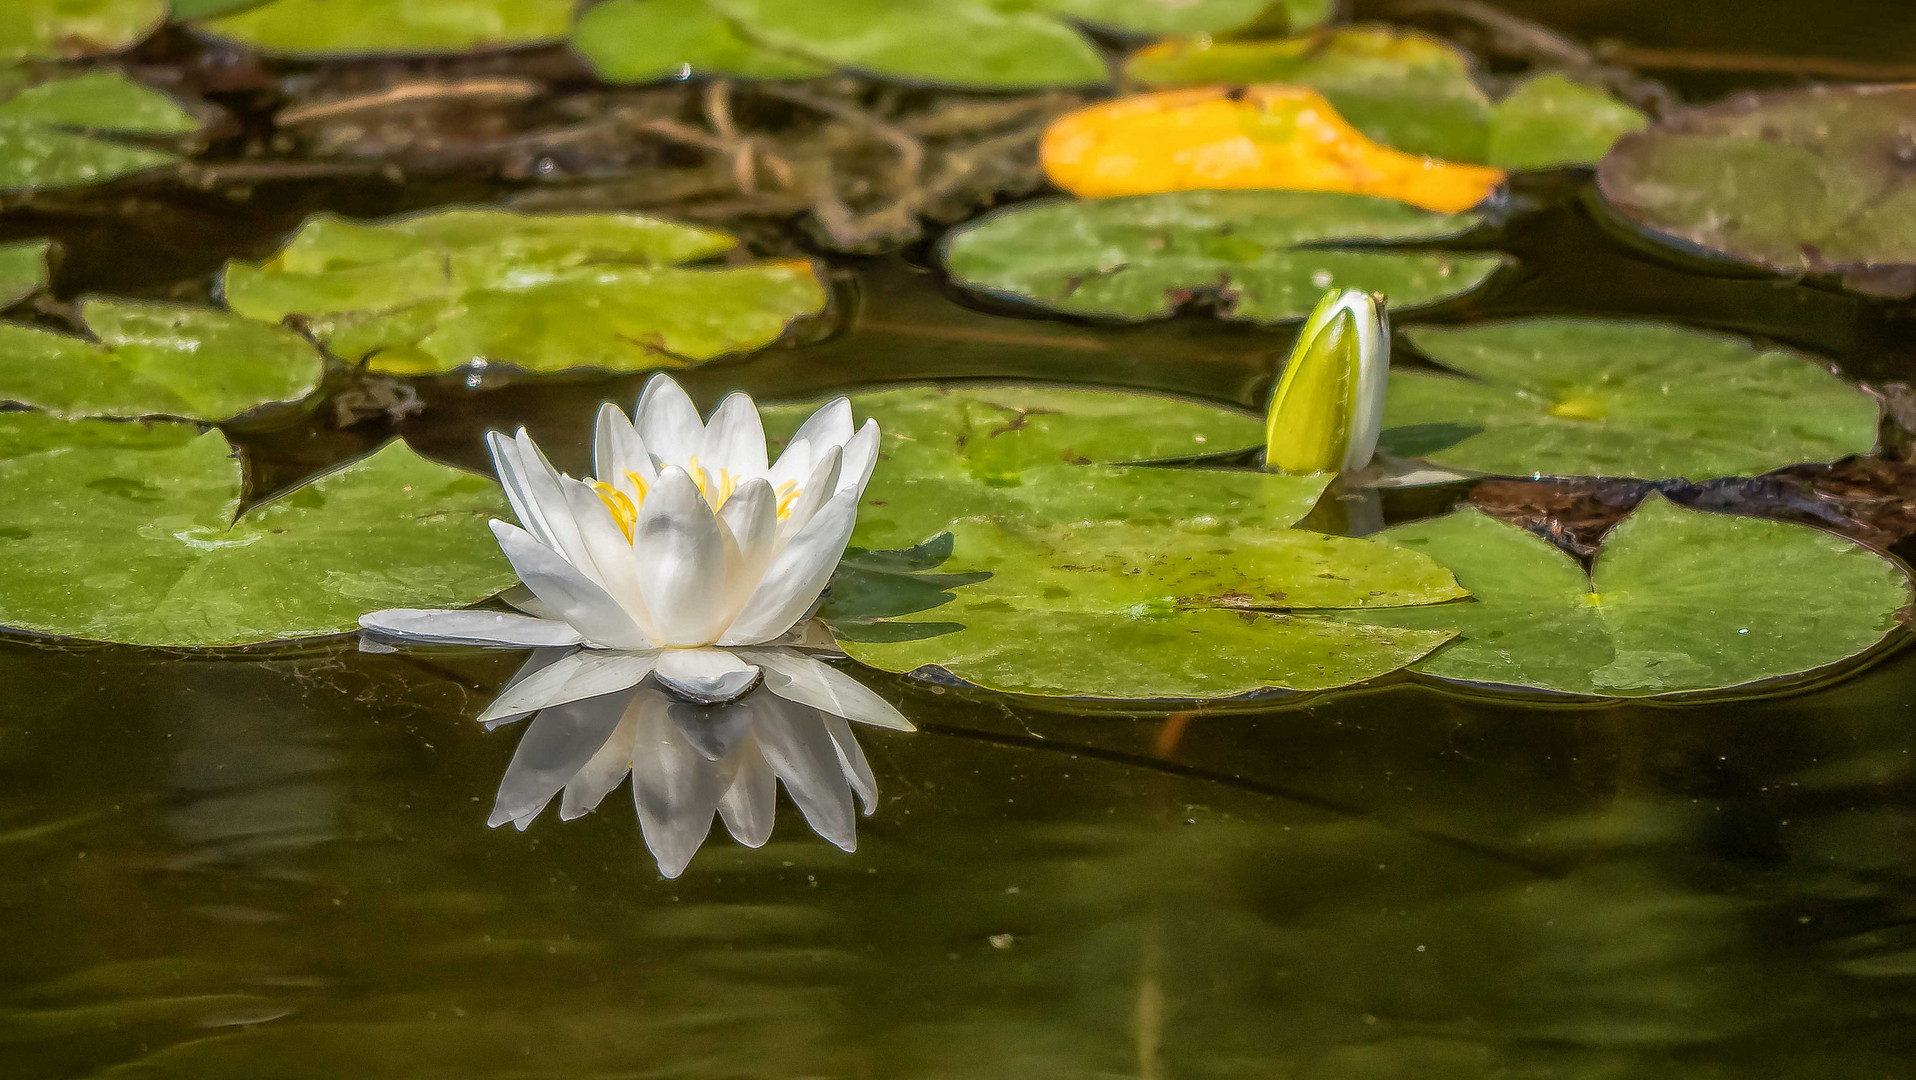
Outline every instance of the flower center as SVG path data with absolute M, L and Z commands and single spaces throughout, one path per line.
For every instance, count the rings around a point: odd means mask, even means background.
M 639 506 L 643 502 L 649 486 L 637 472 L 627 470 L 624 475 L 638 494 L 636 502 L 615 486 L 595 479 L 589 481 L 595 493 L 608 510 L 628 542 L 632 542 Z
M 636 500 L 614 485 L 595 479 L 587 480 L 629 543 L 633 540 L 638 513 L 648 493 L 649 485 L 638 473 L 628 470 L 623 474 L 637 495 Z M 692 456 L 687 470 L 702 495 L 716 513 L 736 491 L 740 478 L 721 468 L 716 479 L 698 463 L 697 456 Z M 776 489 L 776 515 L 779 521 L 787 520 L 803 488 L 797 481 L 787 481 Z

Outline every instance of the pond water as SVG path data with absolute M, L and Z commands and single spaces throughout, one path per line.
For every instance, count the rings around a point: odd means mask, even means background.
M 1916 1037 L 1916 654 L 1899 649 L 1821 689 L 1708 703 L 1563 705 L 1442 689 L 1398 675 L 1371 689 L 1190 711 L 1077 709 L 862 671 L 921 731 L 859 731 L 880 791 L 852 854 L 823 843 L 783 800 L 772 842 L 754 851 L 715 831 L 677 880 L 661 878 L 621 790 L 586 818 L 488 830 L 485 819 L 519 734 L 470 722 L 519 665 L 517 655 L 435 650 L 373 656 L 348 640 L 220 657 L 7 639 L 0 653 L 0 1072 L 9 1077 L 329 1078 L 846 1077 L 1738 1078 L 1907 1077 Z M 839 260 L 838 328 L 818 340 L 682 373 L 702 403 L 735 386 L 768 401 L 896 381 L 997 375 L 1172 391 L 1256 409 L 1288 337 L 1194 317 L 1116 330 L 962 303 L 914 252 Z M 1916 325 L 1905 309 L 1758 274 L 1703 272 L 1611 232 L 1593 218 L 1576 180 L 1526 180 L 1525 212 L 1490 240 L 1523 266 L 1437 321 L 1549 311 L 1661 315 L 1806 346 L 1869 381 L 1916 375 Z M 485 186 L 372 184 L 287 186 L 242 205 L 196 194 L 0 214 L 4 236 L 56 236 L 67 250 L 60 290 L 160 295 L 232 258 L 265 255 L 311 209 L 371 215 L 491 195 Z M 1914 59 L 1916 48 L 1865 28 L 1908 18 L 1905 4 L 1599 4 L 1509 4 L 1589 37 L 1630 29 L 1637 44 Z M 425 410 L 397 427 L 423 454 L 483 469 L 485 429 L 524 423 L 565 469 L 584 466 L 596 403 L 635 398 L 644 376 L 417 381 Z M 233 430 L 259 498 L 384 441 L 394 428 L 295 419 Z M 1390 496 L 1393 517 L 1440 511 L 1458 489 Z

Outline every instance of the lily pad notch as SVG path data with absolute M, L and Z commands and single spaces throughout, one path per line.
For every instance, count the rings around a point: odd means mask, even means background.
M 1817 358 L 1735 337 L 1656 321 L 1542 317 L 1450 327 L 1412 327 L 1404 335 L 1420 351 L 1454 375 L 1397 367 L 1391 374 L 1381 445 L 1394 456 L 1424 459 L 1445 468 L 1503 476 L 1595 476 L 1699 480 L 1759 475 L 1787 466 L 1873 452 L 1878 436 L 1880 405 L 1875 397 L 1835 375 Z
M 1455 628 L 1458 640 L 1412 668 L 1441 679 L 1596 697 L 1635 697 L 1720 691 L 1808 675 L 1872 651 L 1901 626 L 1897 614 L 1911 603 L 1911 579 L 1900 565 L 1853 541 L 1803 525 L 1690 510 L 1653 494 L 1609 533 L 1589 572 L 1562 550 L 1523 529 L 1471 508 L 1386 530 L 1378 539 L 1424 553 L 1450 567 L 1475 599 L 1431 608 L 1366 613 L 1366 620 L 1422 629 Z

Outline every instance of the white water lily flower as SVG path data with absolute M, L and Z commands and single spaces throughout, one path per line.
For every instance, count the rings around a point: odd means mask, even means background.
M 562 821 L 592 812 L 630 773 L 634 801 L 645 840 L 665 878 L 679 877 L 705 839 L 716 815 L 738 842 L 756 848 L 769 840 L 775 816 L 776 783 L 781 781 L 813 831 L 845 851 L 856 850 L 854 793 L 868 816 L 876 803 L 876 779 L 848 724 L 839 716 L 759 689 L 725 706 L 688 704 L 649 685 L 544 709 L 526 730 L 503 779 L 488 823 L 495 827 L 508 823 L 523 831 L 557 797 Z M 524 682 L 564 661 L 535 655 Z
M 842 397 L 822 407 L 801 425 L 776 463 L 769 461 L 759 412 L 749 395 L 728 395 L 707 423 L 678 383 L 661 374 L 648 382 L 632 419 L 610 402 L 600 410 L 595 435 L 595 477 L 573 479 L 556 470 L 526 434 L 489 433 L 491 453 L 520 527 L 494 520 L 491 527 L 532 600 L 519 604 L 524 613 L 389 609 L 363 616 L 359 625 L 382 636 L 423 643 L 511 647 L 582 646 L 567 670 L 520 688 L 511 705 L 521 713 L 627 688 L 650 678 L 694 702 L 719 703 L 743 695 L 763 675 L 769 682 L 822 687 L 853 681 L 821 662 L 802 657 L 787 670 L 758 663 L 749 648 L 782 640 L 808 615 L 832 576 L 852 533 L 858 504 L 876 461 L 879 435 L 875 420 L 854 431 L 850 402 Z

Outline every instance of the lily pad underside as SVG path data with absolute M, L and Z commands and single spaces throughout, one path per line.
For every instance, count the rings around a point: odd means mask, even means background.
M 1619 142 L 1598 172 L 1599 190 L 1609 207 L 1654 237 L 1670 243 L 1791 274 L 1839 274 L 1853 289 L 1896 297 L 1916 296 L 1916 172 L 1910 168 L 1911 131 L 1916 129 L 1916 86 L 1830 86 L 1734 97 L 1720 104 L 1685 110 Z
M 261 264 L 229 262 L 223 278 L 224 297 L 234 312 L 272 323 L 297 314 L 334 355 L 374 370 L 407 375 L 449 371 L 467 365 L 506 365 L 539 372 L 584 368 L 627 370 L 679 366 L 770 345 L 795 319 L 822 311 L 827 296 L 812 264 L 802 259 L 725 267 L 677 266 L 723 253 L 737 244 L 729 234 L 628 214 L 526 215 L 487 210 L 451 210 L 370 224 L 317 214 L 276 257 Z
M 1691 511 L 1653 495 L 1609 534 L 1589 576 L 1574 559 L 1546 541 L 1474 509 L 1386 530 L 1378 538 L 1431 556 L 1453 570 L 1474 599 L 1440 607 L 1365 614 L 1365 620 L 1421 629 L 1455 628 L 1460 638 L 1413 669 L 1438 678 L 1596 696 L 1629 697 L 1726 689 L 1813 672 L 1873 649 L 1897 626 L 1896 612 L 1911 602 L 1910 580 L 1895 564 L 1851 541 L 1801 525 Z
M 1504 263 L 1501 256 L 1394 250 L 1386 244 L 1454 239 L 1480 222 L 1474 214 L 1437 214 L 1390 200 L 1336 193 L 1267 191 L 1213 192 L 1199 191 L 1111 199 L 1025 203 L 1000 211 L 951 233 L 944 247 L 945 266 L 960 285 L 1072 314 L 1126 320 L 1166 317 L 1195 298 L 1210 298 L 1224 318 L 1270 324 L 1304 317 L 1329 288 L 1352 288 L 1386 294 L 1396 311 L 1426 306 L 1471 292 Z
M 297 401 L 316 391 L 323 373 L 323 359 L 307 341 L 292 331 L 214 310 L 174 304 L 89 299 L 81 306 L 81 316 L 98 343 L 29 326 L 0 322 L 0 399 L 22 403 L 57 415 L 111 417 L 167 416 L 212 422 L 227 420 L 269 403 Z
M 17 411 L 0 415 L 0 542 L 0 627 L 39 634 L 153 646 L 227 646 L 350 632 L 366 610 L 400 606 L 447 607 L 477 603 L 514 583 L 486 522 L 507 512 L 498 486 L 486 478 L 427 461 L 399 441 L 240 514 L 241 469 L 223 435 L 187 424 L 72 421 Z
M 1446 468 L 1509 476 L 1601 476 L 1692 480 L 1757 475 L 1802 462 L 1825 462 L 1872 451 L 1877 438 L 1879 407 L 1875 399 L 1807 356 L 1730 337 L 1657 322 L 1563 318 L 1537 318 L 1452 328 L 1414 327 L 1405 334 L 1421 352 L 1468 379 L 1401 368 L 1392 371 L 1381 446 L 1394 456 L 1423 458 Z

